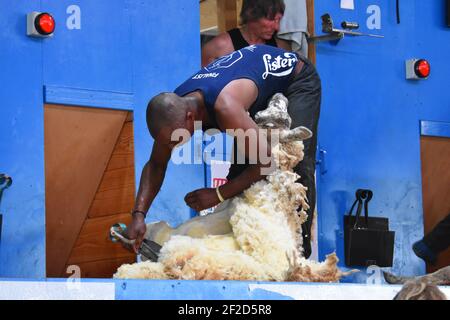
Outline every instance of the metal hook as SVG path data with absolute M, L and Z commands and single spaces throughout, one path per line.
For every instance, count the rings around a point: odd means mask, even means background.
M 12 185 L 12 178 L 9 176 L 5 174 L 0 174 L 0 202 L 1 202 L 3 191 Z
M 364 36 L 380 38 L 384 38 L 384 35 L 369 34 L 358 32 L 348 30 L 336 29 L 333 24 L 333 21 L 329 13 L 327 13 L 321 16 L 322 22 L 322 31 L 324 35 L 310 37 L 308 40 L 309 42 L 326 41 L 338 41 L 345 37 L 343 35 L 358 36 Z M 355 29 L 356 27 L 354 22 L 352 22 L 353 28 L 349 29 Z

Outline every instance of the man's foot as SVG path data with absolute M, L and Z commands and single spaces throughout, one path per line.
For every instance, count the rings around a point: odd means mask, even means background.
M 416 255 L 417 256 L 427 262 L 433 264 L 435 264 L 437 257 L 436 253 L 435 253 L 427 246 L 423 240 L 422 240 L 415 242 L 412 247 L 413 250 Z

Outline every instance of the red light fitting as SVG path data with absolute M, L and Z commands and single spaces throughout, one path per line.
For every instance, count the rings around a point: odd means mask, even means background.
M 41 13 L 35 17 L 35 27 L 38 32 L 43 35 L 48 35 L 54 32 L 55 28 L 55 23 L 54 19 L 50 14 L 46 13 Z
M 414 68 L 416 75 L 420 78 L 425 78 L 429 76 L 430 72 L 430 65 L 428 61 L 424 59 L 420 59 L 415 62 Z
M 54 31 L 56 26 L 55 20 L 52 15 L 46 12 L 38 12 L 34 11 L 27 14 L 27 35 L 32 37 L 45 38 L 53 36 Z
M 431 67 L 429 62 L 425 59 L 419 59 L 415 58 L 413 59 L 409 59 L 405 61 L 406 69 L 406 79 L 411 80 L 419 80 L 426 79 L 430 75 Z

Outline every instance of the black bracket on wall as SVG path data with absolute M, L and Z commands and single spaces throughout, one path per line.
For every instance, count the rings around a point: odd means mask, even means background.
M 369 34 L 353 31 L 341 29 L 334 28 L 332 19 L 330 15 L 327 13 L 321 16 L 322 22 L 322 32 L 326 34 L 307 38 L 309 42 L 330 41 L 338 41 L 342 39 L 345 35 L 356 36 L 367 36 L 371 37 L 384 38 L 384 36 L 382 35 Z M 355 29 L 356 23 L 343 22 L 342 26 L 348 25 L 352 26 L 348 29 Z
M 11 186 L 12 182 L 12 178 L 9 176 L 5 174 L 0 174 L 0 205 L 1 203 L 3 192 L 4 190 Z M 0 240 L 1 242 L 2 224 L 2 215 L 0 212 Z

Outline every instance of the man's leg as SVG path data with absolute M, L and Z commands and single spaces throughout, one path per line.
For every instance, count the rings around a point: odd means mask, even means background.
M 437 255 L 442 251 L 446 250 L 450 245 L 450 214 L 437 224 L 428 234 L 423 237 L 423 239 L 413 244 L 413 250 L 417 256 L 428 262 L 434 264 L 437 259 Z
M 422 240 L 430 247 L 430 249 L 436 253 L 443 251 L 450 246 L 450 214 L 441 221 L 434 227 L 432 231 L 427 234 Z
M 301 72 L 296 77 L 286 92 L 289 103 L 288 110 L 292 120 L 291 128 L 302 126 L 306 127 L 312 131 L 313 135 L 310 139 L 303 141 L 304 145 L 304 159 L 293 170 L 300 175 L 299 182 L 308 188 L 307 193 L 308 201 L 310 208 L 306 211 L 308 215 L 307 221 L 302 225 L 302 229 L 304 246 L 304 255 L 307 259 L 311 253 L 311 228 L 316 201 L 315 170 L 315 164 L 317 144 L 317 137 L 318 121 L 320 113 L 321 95 L 321 82 L 315 68 L 309 60 L 305 59 L 305 64 Z

